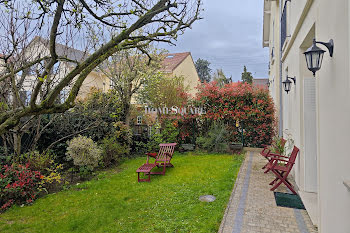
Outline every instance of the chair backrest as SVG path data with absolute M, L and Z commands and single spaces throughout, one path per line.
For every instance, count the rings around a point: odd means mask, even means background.
M 166 144 L 159 144 L 160 148 L 158 154 L 156 158 L 156 162 L 158 161 L 169 162 L 171 159 L 173 155 L 175 147 L 178 144 L 176 143 L 168 143 Z
M 295 146 L 294 145 L 292 152 L 286 165 L 286 168 L 287 166 L 290 170 L 292 168 L 295 162 L 297 156 L 299 152 L 299 148 Z

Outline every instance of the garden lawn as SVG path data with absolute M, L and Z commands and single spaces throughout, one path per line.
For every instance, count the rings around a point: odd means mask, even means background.
M 20 207 L 16 206 L 0 215 L 0 232 L 129 232 L 217 232 L 227 204 L 240 166 L 244 155 L 204 154 L 198 155 L 194 153 L 183 154 L 175 154 L 172 160 L 175 168 L 169 168 L 164 176 L 158 175 L 151 175 L 151 183 L 138 183 L 136 169 L 145 162 L 146 158 L 139 158 L 126 161 L 119 167 L 108 171 L 102 172 L 93 180 L 76 185 L 68 190 L 46 196 L 35 201 L 32 206 Z M 205 203 L 198 200 L 199 196 L 208 194 L 215 195 L 217 199 L 211 203 Z

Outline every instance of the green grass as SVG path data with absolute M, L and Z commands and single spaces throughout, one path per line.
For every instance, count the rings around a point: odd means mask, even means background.
M 243 156 L 218 154 L 212 155 L 197 155 L 193 153 L 183 155 L 175 154 L 172 162 L 176 168 L 169 168 L 164 176 L 156 175 L 151 176 L 151 183 L 138 183 L 136 169 L 145 162 L 145 158 L 133 159 L 125 162 L 117 169 L 101 172 L 96 179 L 77 185 L 68 190 L 46 196 L 35 201 L 34 205 L 22 207 L 15 206 L 6 212 L 0 215 L 0 232 L 129 232 L 217 232 L 232 190 Z M 208 194 L 215 195 L 217 199 L 211 203 L 203 203 L 198 200 L 199 196 Z

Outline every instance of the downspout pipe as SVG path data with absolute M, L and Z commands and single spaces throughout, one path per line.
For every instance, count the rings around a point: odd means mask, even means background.
M 280 18 L 279 16 L 280 22 L 279 26 L 280 28 L 279 44 L 280 49 L 279 64 L 279 136 L 282 137 L 283 137 L 283 107 L 282 100 L 283 102 L 282 96 L 283 92 L 282 91 L 283 87 L 282 86 L 282 47 L 281 43 L 282 39 L 281 35 L 282 29 L 282 22 L 281 24 L 282 16 L 282 7 L 283 1 L 281 1 L 279 2 L 280 8 Z

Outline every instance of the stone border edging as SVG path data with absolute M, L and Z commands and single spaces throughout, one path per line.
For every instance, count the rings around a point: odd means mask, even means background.
M 237 181 L 241 179 L 243 177 L 244 179 L 244 174 L 241 173 L 244 173 L 243 168 L 246 166 L 248 166 L 249 160 L 248 150 L 246 150 L 245 154 L 245 158 L 240 168 L 236 178 L 235 181 L 233 189 L 231 193 L 229 201 L 228 201 L 226 209 L 218 231 L 218 233 L 222 233 L 223 232 L 227 217 L 229 211 L 231 206 L 231 204 L 233 201 L 234 195 L 236 192 L 237 187 L 238 183 Z

